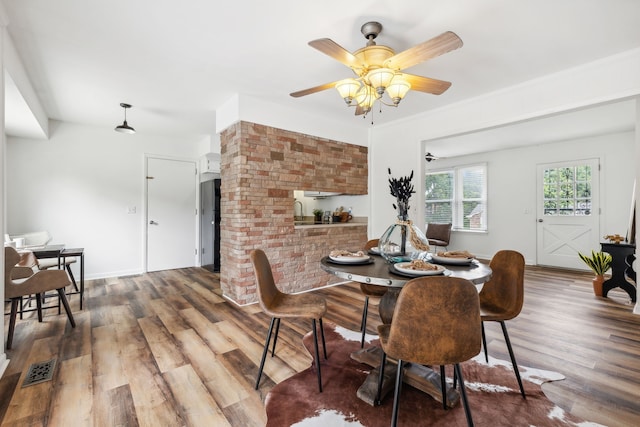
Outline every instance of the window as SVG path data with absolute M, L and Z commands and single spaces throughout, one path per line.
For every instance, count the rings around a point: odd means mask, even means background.
M 486 177 L 486 164 L 480 164 L 427 173 L 425 183 L 425 217 L 426 223 L 432 222 L 447 223 L 451 221 L 453 230 L 487 231 L 487 207 L 486 196 L 487 192 Z
M 543 176 L 544 212 L 544 216 L 586 216 L 591 215 L 591 185 L 592 173 L 591 166 L 587 165 L 579 165 L 575 166 L 544 169 Z

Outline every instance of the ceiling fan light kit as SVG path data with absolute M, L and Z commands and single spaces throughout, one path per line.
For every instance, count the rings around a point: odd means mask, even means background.
M 114 130 L 118 132 L 130 134 L 135 134 L 135 131 L 136 132 L 134 128 L 128 125 L 126 118 L 126 110 L 132 106 L 129 104 L 124 103 L 120 103 L 120 105 L 124 110 L 124 119 L 123 124 L 117 126 Z
M 339 82 L 335 86 L 339 93 L 342 98 L 343 98 L 347 105 L 351 105 L 352 101 L 356 96 L 361 86 L 359 82 L 352 78 L 348 78 L 350 79 L 345 79 Z
M 356 115 L 366 115 L 376 102 L 395 108 L 411 89 L 422 92 L 438 95 L 444 92 L 452 85 L 448 82 L 404 73 L 402 70 L 455 49 L 462 46 L 462 40 L 453 32 L 447 32 L 397 54 L 389 47 L 376 44 L 375 39 L 383 29 L 379 22 L 367 22 L 360 28 L 367 41 L 366 47 L 351 53 L 330 39 L 326 38 L 310 41 L 309 45 L 351 68 L 357 77 L 342 80 L 291 93 L 291 97 L 300 97 L 335 87 L 347 105 L 356 107 Z M 383 98 L 385 91 L 392 102 L 385 102 Z

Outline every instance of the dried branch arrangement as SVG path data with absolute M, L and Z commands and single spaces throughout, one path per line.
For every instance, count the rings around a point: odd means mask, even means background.
M 398 215 L 401 219 L 406 220 L 408 219 L 408 212 L 410 208 L 409 204 L 409 200 L 411 196 L 415 191 L 412 183 L 411 183 L 413 176 L 413 171 L 412 169 L 410 176 L 398 178 L 389 177 L 389 185 L 392 196 L 396 197 L 397 205 L 393 204 L 394 209 L 398 210 Z M 388 174 L 391 176 L 391 171 L 388 167 Z

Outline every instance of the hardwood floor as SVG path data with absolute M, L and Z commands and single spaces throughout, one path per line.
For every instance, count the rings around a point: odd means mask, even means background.
M 78 327 L 72 330 L 64 314 L 58 315 L 56 310 L 48 310 L 42 324 L 32 314 L 17 322 L 13 349 L 7 352 L 10 363 L 0 382 L 0 415 L 3 426 L 31 425 L 224 426 L 262 426 L 266 422 L 262 400 L 275 384 L 308 367 L 311 360 L 301 346 L 301 336 L 311 328 L 309 322 L 283 320 L 276 355 L 267 361 L 259 392 L 253 388 L 269 318 L 257 306 L 239 307 L 222 298 L 217 275 L 204 269 L 191 268 L 151 273 L 138 276 L 87 282 L 84 311 L 79 311 L 77 295 L 70 299 Z M 550 399 L 566 410 L 588 420 L 611 426 L 640 426 L 640 316 L 631 314 L 633 307 L 625 293 L 613 290 L 608 299 L 594 297 L 591 288 L 591 274 L 530 267 L 526 269 L 524 309 L 519 317 L 506 323 L 519 364 L 562 372 L 567 379 L 542 386 Z M 356 285 L 343 285 L 318 290 L 328 301 L 328 320 L 356 331 L 359 327 L 364 298 Z M 53 380 L 22 388 L 22 382 L 30 364 L 58 358 Z M 486 327 L 489 351 L 492 356 L 509 359 L 499 325 L 488 323 Z M 376 298 L 371 298 L 368 328 L 372 333 L 379 323 Z

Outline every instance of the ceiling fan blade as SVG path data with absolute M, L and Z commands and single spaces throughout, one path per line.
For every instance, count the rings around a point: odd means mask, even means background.
M 420 76 L 403 73 L 403 77 L 411 84 L 411 90 L 429 93 L 435 95 L 439 95 L 446 91 L 451 85 L 451 82 L 444 81 Z
M 351 67 L 356 66 L 357 60 L 355 56 L 332 40 L 328 38 L 323 38 L 321 39 L 313 40 L 308 43 L 310 46 L 331 57 L 335 59 L 345 65 Z
M 314 87 L 302 90 L 296 92 L 290 93 L 290 96 L 295 97 L 300 97 L 319 92 L 325 90 L 329 89 L 334 88 L 336 84 L 340 82 L 341 80 L 333 82 L 329 83 L 328 83 Z
M 389 58 L 385 63 L 386 67 L 397 70 L 409 68 L 420 63 L 461 47 L 464 42 L 454 33 L 449 31 L 397 54 Z

